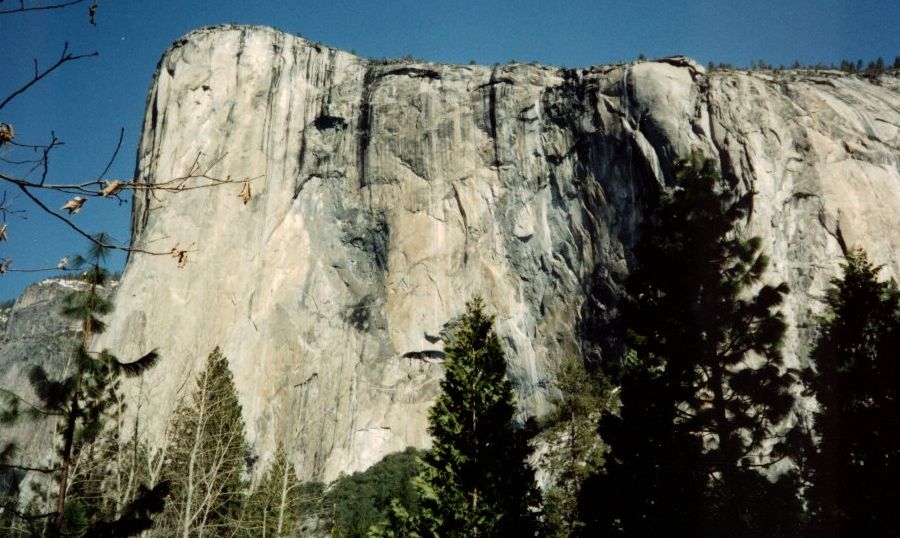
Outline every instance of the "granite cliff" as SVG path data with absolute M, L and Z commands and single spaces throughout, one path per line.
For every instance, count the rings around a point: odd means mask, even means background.
M 225 26 L 196 30 L 175 43 L 163 56 L 150 89 L 136 172 L 142 181 L 161 182 L 185 175 L 195 161 L 220 178 L 248 179 L 253 197 L 244 205 L 239 193 L 244 184 L 135 197 L 132 242 L 137 247 L 187 249 L 184 268 L 168 257 L 134 253 L 129 260 L 107 331 L 95 344 L 129 357 L 157 347 L 165 359 L 137 386 L 150 439 L 164 443 L 164 421 L 211 350 L 218 344 L 230 361 L 253 444 L 264 462 L 282 439 L 302 476 L 324 479 L 370 466 L 388 452 L 427 445 L 426 416 L 441 377 L 442 331 L 473 294 L 481 294 L 497 316 L 497 328 L 506 347 L 523 418 L 546 410 L 549 381 L 563 356 L 575 354 L 600 361 L 609 346 L 604 330 L 632 260 L 644 194 L 671 181 L 670 163 L 696 149 L 719 160 L 723 173 L 738 177 L 742 189 L 756 191 L 753 212 L 743 232 L 760 236 L 771 259 L 771 279 L 787 281 L 793 291 L 784 309 L 791 326 L 785 351 L 790 361 L 804 361 L 811 335 L 810 319 L 845 250 L 859 245 L 893 277 L 900 273 L 900 80 L 892 74 L 870 79 L 830 72 L 708 72 L 685 57 L 576 69 L 517 64 L 493 67 L 368 60 L 263 27 Z

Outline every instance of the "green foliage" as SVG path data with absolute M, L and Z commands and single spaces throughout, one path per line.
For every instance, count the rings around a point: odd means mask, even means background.
M 585 525 L 579 512 L 578 498 L 584 483 L 589 477 L 602 469 L 604 459 L 605 447 L 596 432 L 600 416 L 609 409 L 612 398 L 611 387 L 600 375 L 588 373 L 579 360 L 568 360 L 562 365 L 556 386 L 561 394 L 554 402 L 556 409 L 545 419 L 543 436 L 548 446 L 547 452 L 542 455 L 542 463 L 551 478 L 551 482 L 544 493 L 544 514 L 547 525 L 546 535 L 561 537 L 573 536 Z
M 404 451 L 389 455 L 365 471 L 341 477 L 332 484 L 322 502 L 323 513 L 332 517 L 332 531 L 335 536 L 344 537 L 365 537 L 371 527 L 385 519 L 393 499 L 397 503 L 399 509 L 414 516 L 419 512 L 417 493 L 410 480 L 419 472 L 418 458 L 421 453 L 411 446 Z
M 796 522 L 790 515 L 801 513 L 792 474 L 784 474 L 775 486 L 757 472 L 793 453 L 797 432 L 783 423 L 793 410 L 796 373 L 785 368 L 780 350 L 785 324 L 778 309 L 788 288 L 784 285 L 759 285 L 768 263 L 757 238 L 741 239 L 735 229 L 747 215 L 753 195 L 735 196 L 736 180 L 723 181 L 712 162 L 695 154 L 675 165 L 676 187 L 650 200 L 642 240 L 635 253 L 641 265 L 631 274 L 627 286 L 629 298 L 622 307 L 631 353 L 610 371 L 621 384 L 621 414 L 605 416 L 600 433 L 610 447 L 605 474 L 587 488 L 598 499 L 594 533 L 640 536 L 747 536 L 796 534 Z
M 2 414 L 3 423 L 15 422 L 25 415 L 29 418 L 54 417 L 57 423 L 58 447 L 55 461 L 42 472 L 53 477 L 57 482 L 55 510 L 37 518 L 48 518 L 47 532 L 50 536 L 69 535 L 99 535 L 99 524 L 121 536 L 130 536 L 150 526 L 154 510 L 162 504 L 166 491 L 165 486 L 153 489 L 143 488 L 132 504 L 117 506 L 115 510 L 103 502 L 100 492 L 85 496 L 83 490 L 90 487 L 74 473 L 75 465 L 87 465 L 104 429 L 105 421 L 112 409 L 125 407 L 118 390 L 120 375 L 138 376 L 158 361 L 158 355 L 154 351 L 133 362 L 123 363 L 106 350 L 98 353 L 88 350 L 93 335 L 103 332 L 105 325 L 99 317 L 112 311 L 112 303 L 98 292 L 106 282 L 108 274 L 102 265 L 107 255 L 105 248 L 92 243 L 87 255 L 75 257 L 73 267 L 83 272 L 84 288 L 69 294 L 63 301 L 63 314 L 80 323 L 80 340 L 60 378 L 55 378 L 38 364 L 29 372 L 29 381 L 38 402 L 32 403 L 9 391 L 5 391 L 9 404 Z M 8 446 L 2 451 L 6 455 L 0 465 L 9 469 L 29 470 L 10 462 L 15 447 Z M 95 238 L 99 244 L 107 244 L 108 238 L 102 234 Z M 33 516 L 22 514 L 26 520 Z M 7 509 L 16 510 L 8 504 Z
M 294 471 L 293 464 L 289 461 L 283 445 L 279 444 L 275 457 L 266 473 L 258 485 L 246 498 L 239 522 L 239 536 L 256 537 L 283 537 L 296 535 L 300 518 L 308 514 L 311 505 L 317 507 L 321 504 L 321 485 L 317 488 L 299 482 Z
M 176 408 L 172 425 L 172 438 L 164 471 L 165 477 L 172 483 L 172 492 L 163 517 L 163 525 L 159 530 L 164 534 L 191 536 L 236 532 L 246 489 L 245 457 L 248 453 L 244 424 L 227 358 L 216 348 L 208 357 L 204 370 L 198 375 L 195 387 L 188 399 Z
M 900 524 L 896 498 L 893 492 L 900 481 L 900 402 L 900 364 L 897 360 L 900 347 L 900 292 L 894 282 L 879 282 L 879 269 L 873 266 L 862 251 L 852 251 L 847 256 L 842 278 L 834 279 L 826 298 L 827 310 L 820 322 L 820 332 L 812 357 L 816 370 L 807 374 L 808 391 L 820 402 L 815 417 L 815 429 L 821 438 L 818 450 L 811 454 L 808 479 L 813 483 L 808 495 L 813 524 L 810 535 L 867 536 L 887 536 L 895 533 Z
M 416 528 L 422 524 L 420 519 L 410 514 L 397 499 L 393 499 L 387 511 L 385 520 L 378 524 L 370 528 L 368 536 L 372 538 L 398 538 L 402 537 L 411 538 L 421 538 L 422 536 Z
M 482 301 L 477 298 L 472 301 L 446 343 L 445 377 L 441 384 L 442 392 L 429 413 L 429 432 L 433 438 L 433 447 L 422 457 L 422 470 L 415 482 L 421 498 L 421 514 L 417 517 L 406 517 L 398 511 L 392 511 L 385 535 L 458 537 L 487 536 L 533 536 L 536 531 L 540 498 L 534 482 L 534 472 L 526 460 L 531 452 L 529 443 L 532 433 L 513 424 L 514 398 L 511 383 L 506 378 L 506 361 L 499 340 L 493 330 L 493 318 L 485 314 Z

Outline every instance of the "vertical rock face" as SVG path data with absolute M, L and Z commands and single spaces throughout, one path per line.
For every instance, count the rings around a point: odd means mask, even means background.
M 167 256 L 131 255 L 107 332 L 97 344 L 127 357 L 158 347 L 165 361 L 146 376 L 140 389 L 150 438 L 163 443 L 165 419 L 216 344 L 230 360 L 252 441 L 264 460 L 284 441 L 303 477 L 329 478 L 363 468 L 406 445 L 427 446 L 426 416 L 442 373 L 442 331 L 474 294 L 481 294 L 496 314 L 523 417 L 545 411 L 549 379 L 564 356 L 574 354 L 601 361 L 608 346 L 604 329 L 631 263 L 644 193 L 668 182 L 671 162 L 695 149 L 720 159 L 723 170 L 757 193 L 746 233 L 760 235 L 772 259 L 771 278 L 786 281 L 794 291 L 785 309 L 792 326 L 786 352 L 792 360 L 804 360 L 810 337 L 809 320 L 845 249 L 860 245 L 893 276 L 900 270 L 900 82 L 890 75 L 872 81 L 830 73 L 709 73 L 684 58 L 573 70 L 520 64 L 492 68 L 403 62 L 373 62 L 266 28 L 229 26 L 196 30 L 172 46 L 163 57 L 149 95 L 137 170 L 140 179 L 161 184 L 187 175 L 194 165 L 216 179 L 248 180 L 253 196 L 245 206 L 239 196 L 243 183 L 177 192 L 156 192 L 134 199 L 133 245 L 150 250 L 187 249 L 184 268 Z

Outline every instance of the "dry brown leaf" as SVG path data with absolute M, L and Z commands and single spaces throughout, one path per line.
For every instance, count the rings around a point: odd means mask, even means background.
M 239 196 L 243 201 L 244 205 L 246 205 L 252 197 L 250 185 L 248 181 L 245 181 L 242 189 Z

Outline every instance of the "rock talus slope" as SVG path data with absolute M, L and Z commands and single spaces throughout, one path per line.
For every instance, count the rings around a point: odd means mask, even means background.
M 370 61 L 267 28 L 230 26 L 197 30 L 177 42 L 163 56 L 150 91 L 136 170 L 140 179 L 160 184 L 186 175 L 195 163 L 211 177 L 249 180 L 252 197 L 245 206 L 239 196 L 242 184 L 136 197 L 133 216 L 133 245 L 154 250 L 187 249 L 187 262 L 182 269 L 171 258 L 134 253 L 129 261 L 107 332 L 96 344 L 128 357 L 158 347 L 165 362 L 146 376 L 140 389 L 150 438 L 163 442 L 165 417 L 192 385 L 188 381 L 217 344 L 230 360 L 252 442 L 264 460 L 284 441 L 303 477 L 329 478 L 366 467 L 390 451 L 428 444 L 425 418 L 441 377 L 442 331 L 474 294 L 481 294 L 497 316 L 497 328 L 506 347 L 523 417 L 546 410 L 548 382 L 564 355 L 577 354 L 599 361 L 608 345 L 603 330 L 630 264 L 644 193 L 668 181 L 671 162 L 695 149 L 719 159 L 723 170 L 757 193 L 747 233 L 760 235 L 771 258 L 771 278 L 785 280 L 794 290 L 785 310 L 792 327 L 786 349 L 791 360 L 803 360 L 809 343 L 809 311 L 815 311 L 844 249 L 861 245 L 889 276 L 900 273 L 900 80 L 888 75 L 874 81 L 831 73 L 710 72 L 683 58 L 575 70 L 519 64 L 494 67 Z

